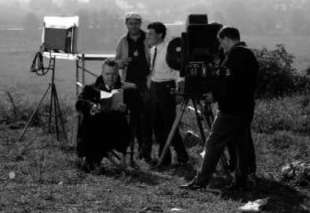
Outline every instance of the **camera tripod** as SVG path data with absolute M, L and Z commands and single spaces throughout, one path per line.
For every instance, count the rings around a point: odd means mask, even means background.
M 195 97 L 185 96 L 180 108 L 181 108 L 174 121 L 170 131 L 167 138 L 166 142 L 157 164 L 155 167 L 159 167 L 163 161 L 164 157 L 170 146 L 173 138 L 175 134 L 175 130 L 176 132 L 181 121 L 185 111 L 188 105 L 190 100 L 191 100 L 193 105 L 197 124 L 199 129 L 201 139 L 204 143 L 206 141 L 206 137 L 204 131 L 202 121 L 204 121 L 207 125 L 210 130 L 211 130 L 211 126 L 214 119 L 214 117 L 210 103 L 205 103 L 204 107 L 202 105 L 199 97 Z M 222 154 L 220 159 L 220 163 L 221 163 L 225 173 L 228 173 L 228 169 L 229 167 L 226 155 Z M 198 106 L 200 108 L 200 112 L 198 108 Z
M 48 94 L 49 90 L 50 92 L 49 112 L 48 121 L 48 133 L 53 133 L 52 128 L 52 123 L 54 120 L 54 132 L 56 133 L 56 137 L 59 142 L 61 135 L 61 130 L 62 132 L 62 136 L 65 141 L 67 141 L 67 135 L 66 133 L 64 121 L 60 107 L 59 100 L 56 88 L 55 81 L 55 67 L 56 61 L 55 57 L 51 57 L 50 60 L 50 64 L 48 70 L 51 70 L 52 72 L 51 76 L 51 80 L 46 90 L 40 100 L 35 109 L 32 113 L 25 126 L 18 140 L 21 141 L 26 133 L 27 130 L 33 121 L 35 117 L 35 116 L 38 112 L 41 105 Z

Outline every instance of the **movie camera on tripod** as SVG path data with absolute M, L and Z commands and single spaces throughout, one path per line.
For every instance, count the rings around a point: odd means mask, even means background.
M 178 113 L 172 126 L 159 160 L 157 167 L 161 164 L 164 158 L 166 152 L 170 145 L 187 106 L 190 100 L 192 101 L 197 123 L 202 141 L 205 142 L 206 138 L 202 120 L 210 129 L 214 117 L 210 103 L 203 101 L 204 95 L 209 92 L 214 91 L 217 83 L 218 76 L 222 73 L 220 66 L 220 62 L 223 58 L 223 52 L 221 51 L 219 42 L 217 38 L 217 34 L 222 27 L 222 25 L 217 23 L 208 23 L 208 18 L 206 14 L 192 14 L 187 17 L 186 32 L 182 32 L 181 37 L 176 37 L 169 42 L 167 52 L 166 59 L 167 63 L 172 69 L 180 71 L 180 76 L 185 78 L 184 91 L 179 92 L 184 98 L 180 112 Z M 228 173 L 228 163 L 225 155 L 222 154 L 221 161 L 224 171 Z

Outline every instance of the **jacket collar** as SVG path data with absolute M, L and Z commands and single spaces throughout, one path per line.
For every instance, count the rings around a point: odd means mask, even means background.
M 245 42 L 241 41 L 239 42 L 238 42 L 232 46 L 232 48 L 239 47 L 246 47 L 247 45 Z
M 117 89 L 121 88 L 121 82 L 119 78 L 117 80 L 115 83 L 113 88 L 108 88 L 104 81 L 103 77 L 100 75 L 96 80 L 94 84 L 95 87 L 101 90 L 110 91 L 113 89 Z
M 146 36 L 144 31 L 142 30 L 140 30 L 140 35 L 137 40 L 138 41 L 144 41 Z M 134 41 L 133 40 L 130 36 L 129 33 L 127 33 L 126 38 L 128 42 L 130 41 Z

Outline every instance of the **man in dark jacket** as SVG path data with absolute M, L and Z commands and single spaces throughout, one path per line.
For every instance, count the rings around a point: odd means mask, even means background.
M 139 156 L 149 162 L 151 162 L 152 140 L 152 131 L 150 113 L 150 101 L 149 92 L 146 86 L 146 78 L 149 73 L 149 49 L 146 40 L 146 33 L 141 28 L 142 19 L 140 15 L 135 13 L 130 13 L 126 15 L 125 22 L 128 32 L 128 33 L 121 37 L 116 49 L 116 58 L 121 70 L 121 81 L 134 83 L 137 87 L 135 90 L 129 90 L 125 91 L 125 102 L 127 105 L 130 112 L 130 125 L 132 129 L 133 135 L 136 138 L 139 145 Z
M 211 131 L 206 143 L 206 153 L 202 165 L 195 178 L 189 183 L 182 186 L 184 188 L 195 189 L 207 186 L 215 169 L 220 156 L 223 152 L 224 147 L 231 142 L 236 150 L 236 157 L 237 159 L 235 175 L 235 181 L 231 188 L 237 189 L 244 188 L 247 184 L 249 174 L 255 172 L 256 167 L 255 162 L 255 156 L 253 142 L 251 136 L 251 124 L 254 112 L 254 95 L 256 84 L 258 69 L 258 63 L 252 51 L 247 48 L 244 42 L 240 42 L 240 36 L 239 32 L 236 28 L 228 27 L 220 30 L 218 36 L 221 46 L 224 50 L 225 54 L 225 58 L 221 65 L 220 75 L 218 78 L 217 88 L 213 88 L 212 92 L 218 104 L 219 111 L 212 126 Z
M 118 103 L 114 103 L 112 108 L 111 98 L 103 99 L 102 93 L 107 92 L 111 92 L 121 88 L 121 83 L 118 76 L 117 64 L 114 60 L 107 59 L 102 66 L 102 74 L 97 79 L 95 83 L 90 85 L 85 86 L 82 92 L 79 96 L 76 105 L 76 109 L 81 112 L 82 118 L 79 126 L 78 133 L 77 153 L 80 158 L 85 157 L 85 167 L 88 171 L 100 167 L 100 163 L 103 157 L 107 157 L 112 150 L 115 150 L 122 153 L 124 159 L 130 140 L 130 131 L 126 116 L 126 107 L 122 102 Z

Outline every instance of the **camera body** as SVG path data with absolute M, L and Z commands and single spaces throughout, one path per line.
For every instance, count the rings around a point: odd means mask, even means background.
M 182 32 L 181 37 L 174 38 L 168 45 L 167 63 L 172 68 L 180 71 L 180 76 L 185 77 L 185 84 L 184 93 L 193 96 L 197 96 L 199 97 L 210 90 L 211 81 L 214 81 L 220 59 L 222 53 L 219 47 L 219 42 L 217 38 L 217 34 L 222 27 L 222 25 L 217 23 L 208 23 L 208 19 L 206 14 L 192 14 L 188 16 L 186 26 L 186 32 Z

